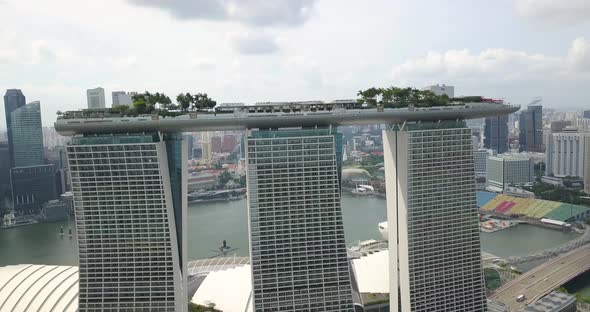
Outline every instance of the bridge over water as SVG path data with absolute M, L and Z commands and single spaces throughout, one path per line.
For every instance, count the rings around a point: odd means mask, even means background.
M 550 292 L 590 269 L 590 245 L 584 245 L 580 247 L 538 266 L 532 270 L 525 273 L 496 290 L 490 298 L 510 306 L 510 311 L 518 311 L 527 305 L 534 302 L 546 295 Z M 527 298 L 521 302 L 516 302 L 516 296 L 523 295 Z

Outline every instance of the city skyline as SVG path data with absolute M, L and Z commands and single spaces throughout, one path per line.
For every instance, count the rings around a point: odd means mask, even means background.
M 502 97 L 511 102 L 524 105 L 537 95 L 545 98 L 545 108 L 566 109 L 582 108 L 585 103 L 583 88 L 589 82 L 589 4 L 581 0 L 532 2 L 527 0 L 499 1 L 481 6 L 466 0 L 457 1 L 452 4 L 377 1 L 369 5 L 353 2 L 298 0 L 266 7 L 263 1 L 248 1 L 247 9 L 235 1 L 185 1 L 110 0 L 105 3 L 84 4 L 69 0 L 51 2 L 6 0 L 1 3 L 0 18 L 6 22 L 0 34 L 0 66 L 5 74 L 0 79 L 0 89 L 20 88 L 33 100 L 41 100 L 45 125 L 54 122 L 56 110 L 71 110 L 85 107 L 85 89 L 102 86 L 109 92 L 121 90 L 157 90 L 173 96 L 183 90 L 206 92 L 219 102 L 351 98 L 360 89 L 375 85 L 425 86 L 438 83 L 457 86 L 456 95 L 486 94 L 491 97 Z M 503 21 L 502 26 L 480 22 L 483 17 Z M 163 37 L 163 43 L 145 48 L 143 43 Z M 150 20 L 158 23 L 127 23 L 128 20 Z M 109 24 L 93 16 L 109 17 Z M 43 35 L 38 29 L 47 30 L 50 36 Z M 4 128 L 4 118 L 0 118 L 0 128 Z M 30 19 L 40 27 L 29 26 Z M 200 38 L 195 43 L 185 38 Z M 29 16 L 26 21 L 18 16 Z

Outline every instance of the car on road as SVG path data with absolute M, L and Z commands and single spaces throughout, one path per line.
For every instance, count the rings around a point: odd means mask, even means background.
M 517 302 L 521 302 L 525 300 L 526 298 L 526 296 L 521 294 L 522 295 L 517 296 L 516 299 Z

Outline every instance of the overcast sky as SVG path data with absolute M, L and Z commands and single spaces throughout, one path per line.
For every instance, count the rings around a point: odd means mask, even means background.
M 111 92 L 116 90 L 139 91 L 162 91 L 174 98 L 178 92 L 206 92 L 218 102 L 242 102 L 355 98 L 357 90 L 373 86 L 425 86 L 438 83 L 454 84 L 457 95 L 480 95 L 505 99 L 516 104 L 527 104 L 533 97 L 542 96 L 546 107 L 561 109 L 589 108 L 590 64 L 590 0 L 497 0 L 493 1 L 457 0 L 364 0 L 53 0 L 0 0 L 0 89 L 21 88 L 29 101 L 41 100 L 44 126 L 53 124 L 56 110 L 70 110 L 86 107 L 85 89 L 100 86 L 106 88 L 107 106 L 111 103 Z M 4 109 L 0 109 L 0 129 L 5 127 Z

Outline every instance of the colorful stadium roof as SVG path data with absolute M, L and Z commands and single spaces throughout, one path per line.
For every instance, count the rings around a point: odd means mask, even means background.
M 477 205 L 480 210 L 514 216 L 525 216 L 530 218 L 539 219 L 545 218 L 560 221 L 565 221 L 573 219 L 580 219 L 590 216 L 590 208 L 581 206 L 545 200 L 528 198 L 522 198 L 487 192 L 477 192 Z

